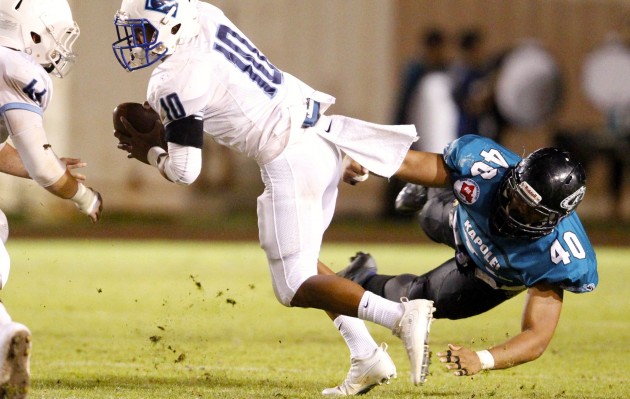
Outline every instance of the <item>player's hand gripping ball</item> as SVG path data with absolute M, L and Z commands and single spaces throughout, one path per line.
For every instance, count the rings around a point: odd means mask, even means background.
M 144 163 L 149 164 L 147 157 L 150 148 L 157 146 L 167 150 L 164 127 L 157 112 L 156 112 L 146 103 L 142 104 L 129 102 L 118 105 L 113 112 L 113 117 L 114 135 L 119 141 L 118 148 L 128 153 L 128 158 L 134 158 Z

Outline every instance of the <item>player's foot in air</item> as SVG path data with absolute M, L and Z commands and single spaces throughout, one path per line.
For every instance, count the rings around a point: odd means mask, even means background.
M 396 368 L 392 360 L 387 352 L 387 346 L 384 342 L 368 358 L 360 359 L 351 359 L 351 367 L 344 381 L 337 387 L 324 389 L 322 394 L 329 396 L 342 396 L 361 395 L 366 393 L 376 386 L 384 383 L 388 384 L 391 378 L 396 378 Z
M 23 399 L 27 397 L 30 381 L 30 371 L 31 333 L 27 327 L 19 323 L 11 321 L 0 324 L 0 398 L 5 399 Z
M 404 306 L 404 314 L 398 326 L 394 328 L 393 334 L 402 339 L 403 343 L 408 355 L 411 366 L 411 380 L 416 385 L 424 383 L 428 375 L 430 356 L 428 343 L 430 327 L 435 309 L 433 306 L 433 301 L 418 299 L 409 301 L 407 298 L 401 298 L 402 305 Z
M 369 253 L 357 252 L 357 254 L 350 258 L 351 262 L 347 267 L 336 273 L 339 276 L 355 282 L 360 285 L 362 285 L 371 277 L 377 274 L 377 266 L 375 260 Z

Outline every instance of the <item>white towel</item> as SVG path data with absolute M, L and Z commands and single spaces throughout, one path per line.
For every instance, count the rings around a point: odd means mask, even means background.
M 313 127 L 320 136 L 336 145 L 339 149 L 373 173 L 383 177 L 389 178 L 398 170 L 411 145 L 417 139 L 417 133 L 414 125 L 381 125 L 338 115 L 326 116 L 322 115 L 317 124 Z

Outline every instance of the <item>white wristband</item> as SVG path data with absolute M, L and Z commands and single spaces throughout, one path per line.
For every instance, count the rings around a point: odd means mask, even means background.
M 160 147 L 156 146 L 155 146 L 151 148 L 150 149 L 147 155 L 147 159 L 150 165 L 155 166 L 153 167 L 159 168 L 158 163 L 159 157 L 163 154 L 168 154 L 165 150 Z
M 493 369 L 495 364 L 494 358 L 491 353 L 487 350 L 483 350 L 481 351 L 477 351 L 476 353 L 481 363 L 481 366 L 483 370 L 489 369 Z
M 86 214 L 90 214 L 95 203 L 97 199 L 96 194 L 90 189 L 86 187 L 81 183 L 78 183 L 78 189 L 75 195 L 71 199 L 76 205 L 78 209 L 82 212 Z

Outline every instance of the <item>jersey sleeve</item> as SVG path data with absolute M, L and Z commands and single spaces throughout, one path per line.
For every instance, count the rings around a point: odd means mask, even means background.
M 595 252 L 577 215 L 574 213 L 562 221 L 545 243 L 545 251 L 536 266 L 525 271 L 524 277 L 528 287 L 540 282 L 556 285 L 569 292 L 580 293 L 593 291 L 598 283 L 597 261 Z
M 461 137 L 453 141 L 445 148 L 443 156 L 445 162 L 447 166 L 452 172 L 452 181 L 456 180 L 462 177 L 479 176 L 485 179 L 491 178 L 492 171 L 502 168 L 505 169 L 514 165 L 520 161 L 520 157 L 501 145 L 490 139 L 482 136 L 470 134 Z

